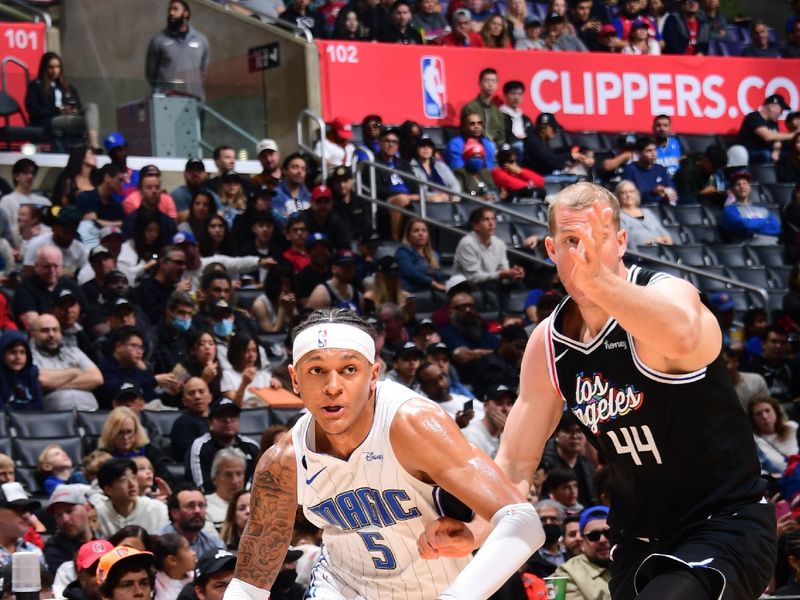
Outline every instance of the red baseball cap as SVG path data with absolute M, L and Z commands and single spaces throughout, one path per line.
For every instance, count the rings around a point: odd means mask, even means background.
M 75 564 L 78 571 L 83 571 L 88 569 L 104 555 L 114 549 L 114 545 L 110 542 L 106 540 L 93 540 L 83 544 L 79 549 L 76 557 Z
M 332 193 L 330 188 L 323 184 L 315 187 L 312 191 L 311 197 L 311 201 L 314 202 L 318 199 L 323 198 L 332 198 Z
M 463 153 L 463 157 L 467 158 L 480 157 L 482 158 L 485 157 L 485 151 L 481 143 L 474 139 L 468 139 L 464 146 Z
M 350 123 L 346 122 L 344 118 L 338 117 L 329 123 L 329 128 L 337 133 L 337 135 L 343 139 L 348 140 L 352 139 L 353 135 L 352 125 Z

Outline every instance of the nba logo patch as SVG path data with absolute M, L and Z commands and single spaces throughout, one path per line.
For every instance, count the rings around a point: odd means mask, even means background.
M 324 348 L 327 344 L 327 329 L 321 329 L 318 333 L 317 344 L 319 348 Z
M 444 62 L 442 58 L 438 56 L 424 56 L 421 60 L 421 74 L 423 97 L 423 106 L 425 117 L 432 119 L 443 119 L 445 116 L 446 92 L 444 66 Z

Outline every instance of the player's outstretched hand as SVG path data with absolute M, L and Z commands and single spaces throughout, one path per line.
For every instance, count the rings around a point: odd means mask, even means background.
M 442 517 L 427 524 L 424 532 L 418 537 L 418 549 L 420 556 L 424 559 L 436 559 L 442 557 L 461 557 L 469 555 L 475 548 L 475 539 L 470 529 L 463 522 L 447 517 Z
M 595 201 L 591 209 L 588 213 L 588 225 L 576 229 L 576 236 L 580 242 L 569 250 L 574 264 L 571 278 L 580 289 L 588 291 L 603 273 L 608 270 L 603 263 L 603 247 L 607 234 L 613 234 L 612 222 L 613 212 L 611 208 L 605 207 L 599 201 Z

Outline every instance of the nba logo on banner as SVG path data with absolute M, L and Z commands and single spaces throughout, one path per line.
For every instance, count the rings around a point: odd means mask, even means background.
M 423 94 L 423 103 L 424 113 L 427 118 L 436 119 L 441 119 L 445 118 L 446 93 L 444 69 L 444 62 L 440 56 L 424 56 L 421 60 L 421 75 Z

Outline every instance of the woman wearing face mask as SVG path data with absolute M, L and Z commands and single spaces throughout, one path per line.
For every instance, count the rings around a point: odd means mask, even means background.
M 502 198 L 493 180 L 491 173 L 486 167 L 485 152 L 482 144 L 470 138 L 465 144 L 463 153 L 464 167 L 454 170 L 455 174 L 460 183 L 464 193 L 479 197 L 488 202 L 494 202 Z

